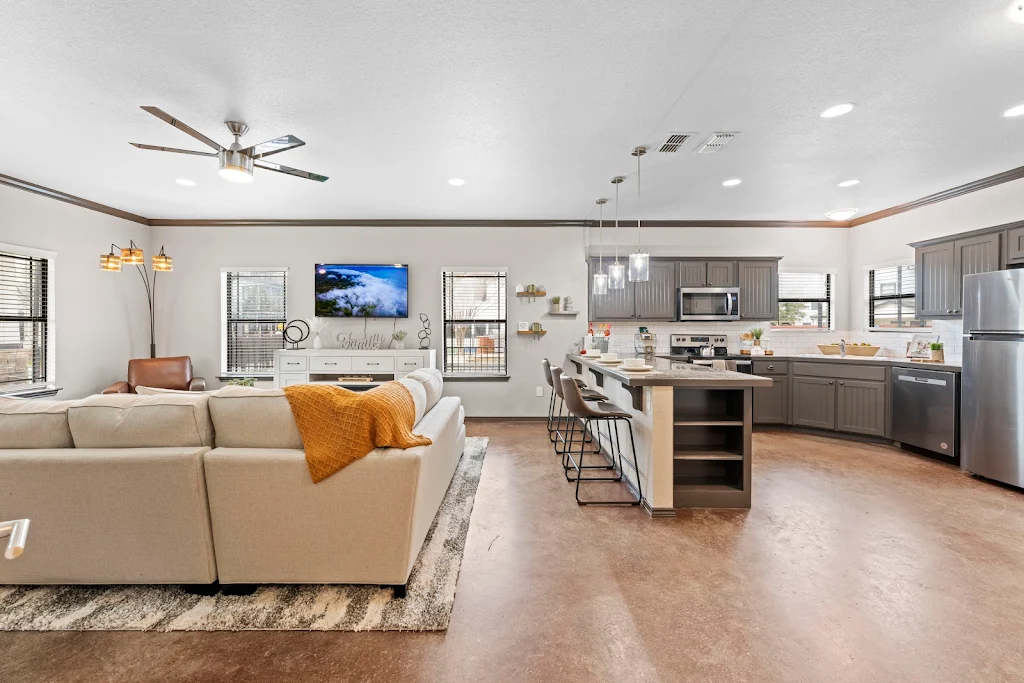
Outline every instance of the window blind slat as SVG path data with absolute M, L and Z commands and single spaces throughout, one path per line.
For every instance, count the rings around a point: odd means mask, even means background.
M 23 386 L 45 383 L 49 381 L 47 363 L 49 278 L 48 274 L 49 263 L 47 259 L 0 252 L 0 390 L 8 391 Z
M 229 374 L 268 374 L 274 371 L 274 351 L 285 346 L 283 330 L 286 323 L 287 271 L 227 271 L 226 276 L 226 343 L 227 349 L 224 371 Z
M 507 285 L 505 271 L 444 271 L 442 275 L 444 340 L 443 344 L 444 372 L 448 374 L 489 375 L 503 375 L 507 373 Z
M 869 328 L 893 329 L 931 327 L 930 321 L 916 320 L 915 305 L 915 291 L 916 287 L 914 265 L 902 265 L 878 268 L 869 271 Z

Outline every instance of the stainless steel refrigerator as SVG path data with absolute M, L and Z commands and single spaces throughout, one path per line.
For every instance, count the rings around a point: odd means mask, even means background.
M 1024 270 L 1005 270 L 965 276 L 963 286 L 964 342 L 961 413 L 961 467 L 969 472 L 1019 487 L 1024 487 Z

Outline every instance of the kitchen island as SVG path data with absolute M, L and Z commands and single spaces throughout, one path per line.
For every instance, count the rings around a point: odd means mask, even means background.
M 567 359 L 576 376 L 607 396 L 611 402 L 632 416 L 639 472 L 633 471 L 626 453 L 623 476 L 635 490 L 638 480 L 643 486 L 645 508 L 654 516 L 674 516 L 676 508 L 703 507 L 730 508 L 749 508 L 751 499 L 752 395 L 753 388 L 773 386 L 771 378 L 695 365 L 685 362 L 656 358 L 647 362 L 654 368 L 648 372 L 630 372 L 619 366 L 607 365 L 585 356 L 569 354 Z M 628 443 L 628 433 L 620 434 L 623 444 Z

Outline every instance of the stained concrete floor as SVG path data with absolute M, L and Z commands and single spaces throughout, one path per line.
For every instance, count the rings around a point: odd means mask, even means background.
M 3 683 L 161 681 L 261 682 L 376 681 L 1021 681 L 1024 669 L 1024 494 L 966 476 L 950 465 L 884 447 L 781 432 L 755 434 L 753 509 L 749 511 L 688 511 L 673 519 L 651 519 L 638 508 L 578 508 L 538 423 L 473 422 L 469 433 L 492 437 L 472 520 L 450 628 L 444 633 L 326 633 L 280 632 L 198 633 L 0 633 L 0 679 Z

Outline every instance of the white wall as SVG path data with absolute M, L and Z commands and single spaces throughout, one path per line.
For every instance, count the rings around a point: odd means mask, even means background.
M 148 310 L 141 280 L 136 272 L 107 273 L 99 270 L 99 256 L 109 251 L 111 242 L 126 246 L 131 238 L 146 249 L 149 245 L 149 227 L 5 186 L 0 186 L 0 242 L 49 251 L 56 253 L 55 291 L 56 335 L 56 385 L 64 388 L 57 396 L 62 399 L 76 398 L 100 391 L 111 383 L 125 378 L 128 359 L 135 357 L 149 357 Z
M 541 358 L 562 359 L 574 340 L 586 333 L 587 279 L 584 230 L 560 228 L 460 228 L 242 227 L 232 228 L 154 227 L 151 244 L 176 257 L 173 278 L 162 291 L 164 305 L 159 309 L 158 343 L 163 353 L 191 355 L 198 373 L 212 380 L 220 371 L 220 333 L 219 272 L 222 267 L 288 266 L 289 270 L 288 318 L 311 318 L 313 311 L 313 267 L 316 262 L 353 263 L 407 263 L 410 267 L 410 319 L 397 322 L 414 339 L 420 327 L 418 314 L 425 311 L 432 321 L 432 345 L 441 357 L 441 269 L 447 266 L 466 267 L 507 266 L 510 295 L 516 284 L 544 284 L 549 295 L 570 295 L 582 313 L 576 318 L 544 316 L 548 304 L 509 297 L 509 382 L 448 382 L 445 393 L 462 396 L 469 416 L 538 416 L 546 411 L 547 397 L 536 397 L 536 388 L 543 383 L 540 367 Z M 643 232 L 654 254 L 691 255 L 784 256 L 783 267 L 827 267 L 844 273 L 846 230 L 812 229 L 655 229 Z M 325 335 L 325 347 L 336 346 L 337 332 L 362 333 L 363 321 L 334 321 Z M 540 338 L 515 336 L 518 321 L 541 322 L 549 334 Z M 391 332 L 393 320 L 369 321 L 369 332 Z M 632 235 L 623 229 L 621 253 L 627 253 Z M 612 231 L 605 230 L 606 243 L 612 239 Z

